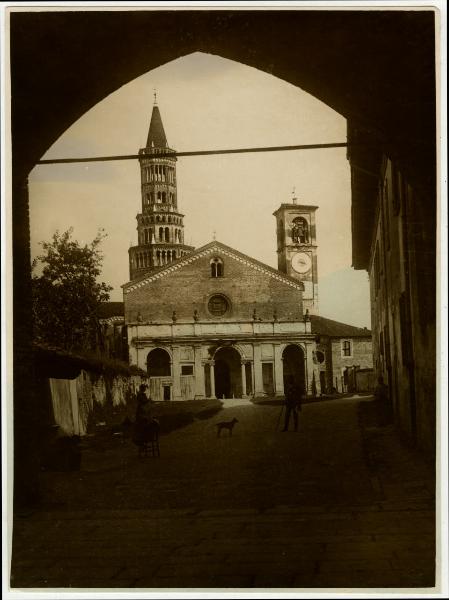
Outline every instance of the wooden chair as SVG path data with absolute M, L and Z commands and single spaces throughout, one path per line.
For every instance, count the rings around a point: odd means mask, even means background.
M 135 438 L 135 442 L 139 450 L 139 457 L 146 456 L 160 457 L 159 436 L 160 427 L 159 423 L 156 419 L 152 419 L 149 423 L 143 425 L 139 435 Z

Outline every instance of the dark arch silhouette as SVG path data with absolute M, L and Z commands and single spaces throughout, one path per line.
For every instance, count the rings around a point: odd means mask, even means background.
M 349 138 L 376 146 L 378 152 L 396 158 L 411 185 L 423 189 L 426 195 L 435 196 L 435 18 L 433 10 L 317 11 L 298 10 L 240 11 L 236 10 L 86 11 L 81 9 L 64 12 L 10 12 L 13 249 L 14 377 L 15 496 L 30 502 L 38 495 L 35 458 L 41 421 L 33 385 L 35 380 L 31 333 L 32 329 L 29 214 L 27 178 L 34 165 L 63 132 L 87 111 L 107 96 L 137 77 L 176 58 L 199 51 L 215 54 L 262 70 L 302 88 L 347 118 Z M 368 255 L 365 240 L 375 213 L 376 179 L 369 174 L 354 182 L 364 202 L 352 205 L 355 268 L 365 268 Z M 436 207 L 429 204 L 430 231 L 434 229 Z
M 215 54 L 270 73 L 303 89 L 346 117 L 384 136 L 383 143 L 400 144 L 406 152 L 403 134 L 418 146 L 427 140 L 433 145 L 433 132 L 428 132 L 429 118 L 434 120 L 434 11 L 208 11 L 163 11 L 148 11 L 12 13 L 11 18 L 11 49 L 14 151 L 28 171 L 52 143 L 79 117 L 112 92 L 139 76 L 179 57 L 199 51 Z

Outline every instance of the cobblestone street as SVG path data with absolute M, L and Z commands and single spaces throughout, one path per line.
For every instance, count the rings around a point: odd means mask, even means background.
M 416 453 L 400 444 L 392 427 L 378 427 L 363 416 L 373 404 L 365 398 L 351 398 L 306 404 L 300 416 L 300 431 L 281 433 L 277 425 L 281 406 L 235 402 L 213 417 L 161 436 L 161 458 L 139 458 L 133 442 L 120 436 L 105 437 L 101 443 L 86 439 L 80 472 L 43 474 L 44 503 L 41 510 L 17 515 L 14 522 L 12 588 L 254 588 L 301 588 L 432 587 L 434 583 L 434 485 L 432 469 Z M 217 439 L 215 423 L 235 417 L 239 420 L 231 437 L 224 433 Z

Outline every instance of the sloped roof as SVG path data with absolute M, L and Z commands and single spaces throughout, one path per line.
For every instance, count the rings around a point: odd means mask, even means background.
M 323 317 L 315 315 L 310 315 L 311 323 L 311 327 L 312 333 L 332 337 L 371 337 L 371 330 L 364 328 L 360 328 Z
M 219 253 L 230 257 L 270 276 L 290 286 L 298 289 L 298 291 L 303 291 L 304 287 L 302 283 L 286 274 L 228 246 L 216 240 L 214 240 L 191 253 L 146 274 L 140 278 L 131 281 L 121 286 L 126 293 L 171 273 L 209 254 Z
M 33 342 L 32 347 L 34 361 L 39 373 L 48 377 L 73 379 L 77 377 L 82 369 L 99 373 L 105 373 L 129 375 L 146 375 L 146 373 L 135 365 L 130 365 L 123 361 L 102 356 L 90 355 L 84 355 L 46 344 L 42 342 Z
M 124 316 L 124 302 L 102 302 L 99 306 L 97 312 L 97 316 L 101 319 L 105 319 L 117 316 L 122 317 Z
M 156 104 L 153 107 L 146 147 L 149 148 L 153 147 L 158 148 L 164 148 L 168 147 L 168 145 L 165 133 L 159 108 Z

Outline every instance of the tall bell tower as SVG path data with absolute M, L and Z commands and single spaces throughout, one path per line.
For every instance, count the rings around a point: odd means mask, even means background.
M 284 203 L 273 213 L 276 218 L 277 236 L 278 270 L 302 282 L 304 286 L 303 299 L 303 308 L 308 310 L 310 314 L 318 314 L 318 281 L 317 260 L 316 227 L 315 214 L 318 206 L 303 205 L 297 204 L 297 198 L 293 197 L 291 203 Z
M 139 150 L 139 159 L 141 175 L 141 212 L 137 216 L 138 245 L 129 248 L 129 271 L 131 280 L 138 278 L 145 274 L 174 261 L 191 252 L 195 248 L 184 244 L 184 228 L 183 221 L 184 215 L 178 212 L 176 173 L 176 157 L 173 150 L 169 148 L 155 94 L 155 98 L 147 140 L 146 147 Z

